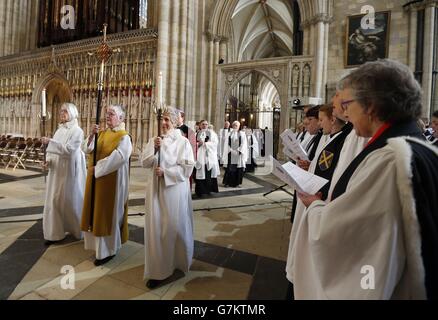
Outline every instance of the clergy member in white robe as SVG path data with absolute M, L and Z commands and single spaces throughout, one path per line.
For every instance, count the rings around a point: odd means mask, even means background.
M 332 196 L 332 193 L 335 186 L 340 177 L 351 162 L 364 148 L 369 138 L 359 137 L 355 131 L 350 129 L 348 135 L 343 140 L 341 148 L 334 164 L 334 170 L 331 176 L 328 191 L 323 191 L 328 195 L 324 195 L 325 201 L 329 202 Z M 342 79 L 338 84 L 337 90 L 332 100 L 333 108 L 333 115 L 338 119 L 342 121 L 348 122 L 348 119 L 345 113 L 346 109 L 341 104 L 342 100 L 340 94 L 342 86 Z M 298 229 L 298 223 L 294 223 L 291 230 L 287 263 L 286 268 L 287 276 L 289 280 L 293 277 L 291 275 L 292 273 L 294 260 L 292 259 L 294 250 L 296 232 Z M 293 218 L 295 220 L 296 204 L 292 213 Z M 303 207 L 300 207 L 299 216 L 303 211 Z M 295 197 L 292 204 L 298 203 Z
M 50 244 L 64 239 L 68 232 L 77 239 L 81 239 L 82 235 L 80 225 L 85 185 L 86 171 L 85 156 L 80 147 L 84 137 L 83 131 L 79 126 L 77 121 L 78 113 L 76 106 L 71 103 L 65 103 L 61 106 L 60 113 L 61 122 L 52 139 L 43 137 L 42 142 L 47 145 L 46 165 L 49 169 L 45 202 L 43 216 L 43 231 L 46 244 Z
M 256 160 L 259 156 L 259 148 L 258 141 L 255 136 L 252 130 L 253 129 L 246 129 L 246 134 L 248 150 L 248 156 L 246 166 L 246 172 L 254 172 L 256 167 L 257 167 Z
M 197 157 L 195 165 L 196 171 L 195 178 L 196 176 L 196 182 L 195 191 L 196 195 L 200 197 L 206 195 L 219 192 L 217 182 L 217 178 L 220 174 L 220 168 L 217 156 L 217 150 L 219 141 L 216 133 L 212 130 L 208 129 L 208 123 L 205 119 L 200 122 L 200 130 L 197 134 L 198 149 L 197 150 Z
M 261 158 L 263 156 L 262 151 L 264 148 L 264 139 L 262 130 L 259 128 L 254 130 L 254 135 L 257 140 L 258 144 L 258 153 Z
M 90 154 L 85 198 L 82 219 L 82 230 L 84 231 L 85 249 L 95 251 L 96 255 L 95 265 L 100 266 L 113 258 L 128 239 L 127 206 L 129 191 L 129 172 L 130 158 L 132 151 L 132 145 L 130 136 L 125 130 L 125 112 L 123 106 L 113 105 L 107 108 L 106 118 L 107 130 L 99 132 L 96 167 L 92 168 L 92 160 L 94 148 L 94 135 L 100 130 L 98 125 L 92 126 L 92 133 L 82 146 L 84 152 Z M 91 180 L 93 173 L 96 180 L 93 220 L 91 218 Z
M 193 230 L 193 217 L 192 202 L 189 181 L 194 165 L 194 159 L 192 149 L 188 140 L 175 128 L 178 114 L 174 108 L 168 106 L 164 111 L 161 125 L 162 133 L 161 138 L 154 138 L 150 140 L 140 159 L 142 166 L 147 169 L 147 182 L 145 203 L 146 209 L 144 234 L 145 244 L 145 261 L 144 278 L 148 280 L 147 287 L 154 288 L 174 273 L 175 268 L 188 273 L 192 260 L 194 247 Z M 160 162 L 158 165 L 158 154 L 160 154 Z
M 234 121 L 232 125 L 233 129 L 228 138 L 227 142 L 224 146 L 223 160 L 225 171 L 223 182 L 224 187 L 239 187 L 242 183 L 246 167 L 246 163 L 248 158 L 248 151 L 247 140 L 246 135 L 244 131 L 239 131 L 240 127 L 240 122 Z
M 372 138 L 364 149 L 349 165 L 334 188 L 332 201 L 328 204 L 321 200 L 319 195 L 299 194 L 300 198 L 308 209 L 295 220 L 298 226 L 293 255 L 293 269 L 288 275 L 294 286 L 295 299 L 436 299 L 438 295 L 437 266 L 438 261 L 437 246 L 437 198 L 427 200 L 427 193 L 438 191 L 438 149 L 428 146 L 415 122 L 421 114 L 422 98 L 421 88 L 408 67 L 398 62 L 386 59 L 367 63 L 351 73 L 344 81 L 341 96 L 346 113 L 358 136 Z
M 220 165 L 223 165 L 222 158 L 223 151 L 224 149 L 224 145 L 226 142 L 229 134 L 231 130 L 229 121 L 225 121 L 224 126 L 224 127 L 219 130 L 218 139 L 219 139 L 218 148 L 218 160 Z

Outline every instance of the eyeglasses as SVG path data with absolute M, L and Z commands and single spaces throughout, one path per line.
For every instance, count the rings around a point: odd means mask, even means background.
M 350 99 L 352 100 L 342 101 L 340 104 L 343 110 L 346 110 L 349 104 L 350 104 L 355 101 L 357 100 L 355 99 Z

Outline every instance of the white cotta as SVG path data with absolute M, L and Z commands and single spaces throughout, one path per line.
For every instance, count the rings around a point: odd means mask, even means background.
M 210 138 L 208 142 L 204 142 L 201 146 L 198 147 L 197 154 L 197 160 L 195 165 L 196 169 L 196 179 L 201 180 L 207 179 L 206 178 L 205 166 L 207 166 L 207 170 L 211 170 L 211 178 L 217 178 L 220 174 L 220 169 L 219 162 L 217 156 L 217 150 L 219 141 L 216 133 L 212 130 L 208 130 Z M 207 130 L 203 130 L 197 134 L 199 138 L 203 141 L 207 135 Z
M 340 157 L 338 161 L 332 177 L 328 195 L 326 202 L 330 201 L 333 190 L 338 180 L 354 158 L 364 149 L 369 139 L 357 136 L 356 132 L 353 130 L 346 138 L 340 153 Z M 296 242 L 295 240 L 299 226 L 297 217 L 301 216 L 305 210 L 305 206 L 300 199 L 297 199 L 297 203 L 294 222 L 291 230 L 286 268 L 287 276 L 290 280 L 293 267 L 293 253 L 295 249 Z M 314 172 L 317 164 L 318 154 L 313 160 L 309 168 L 309 172 Z M 341 132 L 333 136 L 325 145 L 338 136 Z M 323 150 L 321 149 L 319 153 Z
M 43 216 L 43 227 L 44 239 L 52 241 L 58 241 L 64 239 L 66 232 L 71 233 L 76 239 L 81 239 L 81 230 L 80 225 L 84 194 L 85 187 L 86 171 L 85 156 L 80 147 L 84 136 L 82 129 L 78 125 L 77 118 L 73 120 L 60 125 L 54 136 L 50 141 L 46 149 L 47 153 L 46 159 L 48 163 L 49 171 L 47 181 L 46 195 Z
M 224 128 L 220 129 L 218 137 L 219 141 L 217 150 L 218 152 L 218 158 L 221 163 L 222 163 L 222 156 L 224 148 L 224 144 L 228 141 L 226 141 L 229 133 L 232 129 L 231 128 L 227 129 Z
M 302 201 L 298 197 L 297 204 L 295 210 L 295 218 L 292 227 L 289 240 L 288 256 L 287 259 L 286 270 L 288 279 L 290 280 L 293 266 L 293 260 L 292 260 L 294 248 L 295 240 L 299 224 L 294 222 L 297 222 L 297 217 L 301 217 L 304 212 L 306 208 Z M 318 149 L 313 160 L 312 160 L 308 170 L 310 173 L 314 173 L 317 165 L 319 157 L 323 149 L 332 141 L 342 133 L 342 130 L 332 136 L 328 135 L 323 135 L 321 139 L 319 144 Z
M 254 132 L 254 134 L 257 140 L 258 144 L 258 154 L 261 155 L 261 151 L 264 144 L 264 140 L 263 133 L 261 129 L 255 129 Z
M 245 168 L 248 158 L 248 143 L 245 132 L 240 131 L 232 130 L 227 138 L 227 140 L 224 146 L 223 161 L 224 167 L 228 167 L 228 155 L 231 151 L 231 164 L 236 164 L 238 168 Z M 231 149 L 230 146 L 230 139 L 231 137 Z M 240 147 L 239 144 L 239 136 L 240 138 Z
M 144 279 L 162 280 L 172 275 L 175 269 L 188 273 L 192 260 L 194 247 L 193 230 L 193 211 L 189 179 L 194 167 L 194 159 L 191 145 L 187 139 L 181 135 L 180 130 L 172 130 L 163 137 L 160 149 L 160 166 L 165 176 L 157 177 L 154 171 L 158 164 L 158 152 L 155 154 L 154 139 L 149 141 L 140 159 L 141 165 L 147 169 L 147 176 L 145 206 L 146 210 L 144 235 L 145 243 L 145 260 Z
M 252 133 L 246 135 L 247 139 L 248 149 L 247 163 L 251 163 L 251 158 L 250 160 L 251 154 L 251 149 L 253 150 L 252 157 L 255 163 L 256 160 L 259 156 L 260 155 L 259 150 L 259 146 L 258 141 L 254 133 Z M 251 141 L 251 137 L 252 139 L 252 144 Z
M 121 228 L 124 219 L 124 207 L 129 195 L 129 161 L 132 151 L 132 144 L 129 135 L 125 135 L 120 141 L 118 147 L 107 157 L 98 161 L 95 168 L 95 177 L 99 178 L 117 171 L 117 182 L 115 200 L 113 212 L 112 231 L 110 236 L 98 237 L 89 232 L 84 232 L 85 250 L 94 250 L 96 253 L 96 259 L 103 259 L 112 255 L 116 255 L 121 247 Z M 94 149 L 94 139 L 88 146 L 88 138 L 82 145 L 84 152 L 91 153 Z M 114 131 L 124 130 L 123 122 L 119 127 L 112 129 Z
M 344 172 L 356 156 L 361 152 L 362 152 L 369 140 L 369 138 L 359 137 L 354 129 L 350 133 L 345 139 L 343 146 L 341 150 L 338 162 L 332 177 L 332 181 L 330 187 L 328 195 L 328 199 L 331 199 L 334 188 L 336 184 Z

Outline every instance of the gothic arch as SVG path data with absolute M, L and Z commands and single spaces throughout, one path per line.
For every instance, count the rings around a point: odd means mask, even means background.
M 283 103 L 283 101 L 281 101 L 281 97 L 283 90 L 287 90 L 287 88 L 284 88 L 276 82 L 273 78 L 266 70 L 257 68 L 252 68 L 254 69 L 250 69 L 243 71 L 234 74 L 234 79 L 227 87 L 221 99 L 221 106 L 224 106 L 232 89 L 242 80 L 252 73 L 255 72 L 259 73 L 267 78 L 274 86 L 278 93 L 279 94 L 281 103 Z
M 65 76 L 61 73 L 57 72 L 49 72 L 41 77 L 36 84 L 34 90 L 32 94 L 32 106 L 41 105 L 41 98 L 42 90 L 48 86 L 52 81 L 58 81 L 64 84 L 68 92 L 69 100 L 72 100 L 73 96 L 73 94 L 70 86 L 68 81 Z
M 280 59 L 271 59 L 232 64 L 224 65 L 218 69 L 219 79 L 216 103 L 217 107 L 216 110 L 215 119 L 216 123 L 222 122 L 227 99 L 232 89 L 243 79 L 253 72 L 259 73 L 271 82 L 277 90 L 282 108 L 281 112 L 285 114 L 287 113 L 288 98 L 289 80 L 289 59 Z
M 231 24 L 231 19 L 239 0 L 220 0 L 216 2 L 209 20 L 208 30 L 211 34 L 227 38 L 229 37 L 229 28 Z M 314 18 L 320 16 L 331 15 L 333 8 L 333 0 L 297 0 L 302 22 L 309 23 Z
M 40 78 L 36 84 L 32 96 L 31 104 L 32 108 L 32 117 L 31 121 L 33 122 L 32 127 L 35 132 L 40 132 L 41 129 L 39 121 L 41 112 L 41 99 L 43 88 L 53 88 L 57 93 L 50 93 L 53 97 L 52 101 L 57 105 L 52 105 L 51 119 L 48 119 L 47 124 L 47 129 L 46 133 L 51 133 L 53 134 L 57 126 L 57 108 L 64 102 L 69 102 L 73 100 L 73 94 L 68 81 L 64 75 L 57 71 L 53 71 L 47 73 Z

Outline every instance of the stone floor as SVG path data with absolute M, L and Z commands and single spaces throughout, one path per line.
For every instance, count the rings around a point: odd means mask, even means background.
M 67 238 L 60 245 L 45 246 L 42 234 L 42 216 L 45 188 L 44 177 L 39 170 L 0 170 L 0 299 L 22 300 L 95 299 L 177 300 L 220 299 L 230 300 L 241 299 L 286 299 L 287 282 L 284 271 L 291 225 L 290 220 L 291 196 L 281 190 L 262 196 L 280 185 L 280 181 L 270 175 L 247 175 L 241 188 L 220 188 L 220 193 L 207 198 L 193 199 L 195 248 L 193 264 L 188 274 L 177 273 L 162 286 L 151 291 L 147 288 L 143 279 L 144 257 L 143 235 L 144 217 L 144 193 L 146 180 L 144 171 L 134 163 L 131 173 L 129 210 L 130 238 L 115 259 L 100 267 L 94 267 L 94 252 L 84 250 L 83 242 Z M 63 266 L 73 266 L 75 273 L 74 289 L 61 289 L 64 275 Z

